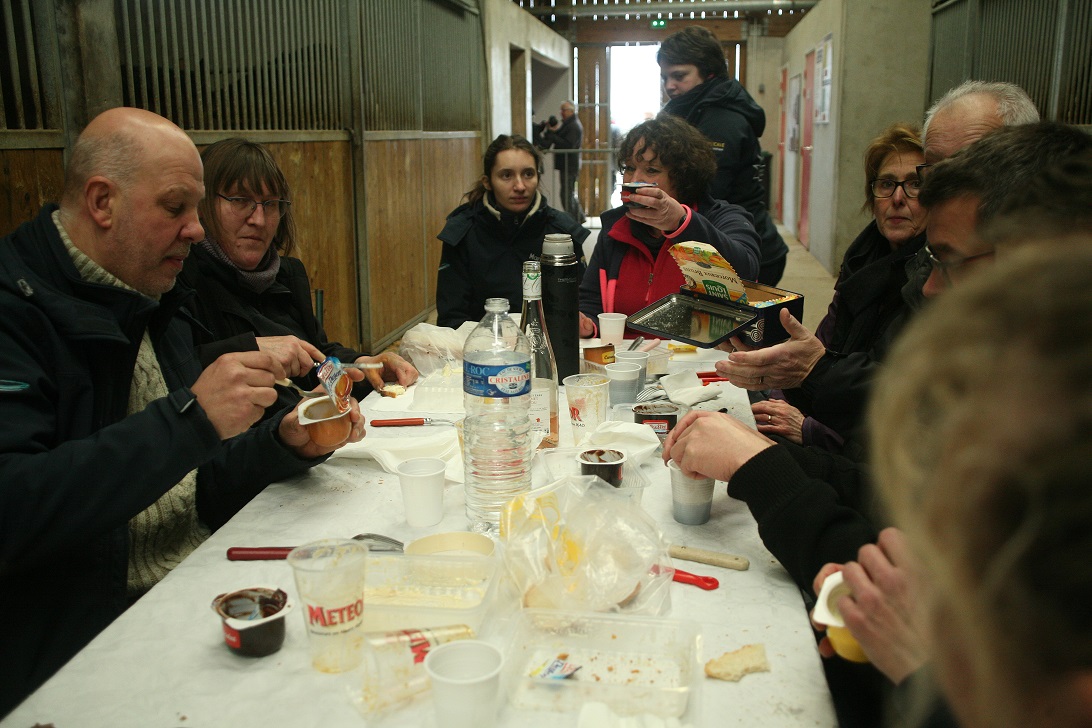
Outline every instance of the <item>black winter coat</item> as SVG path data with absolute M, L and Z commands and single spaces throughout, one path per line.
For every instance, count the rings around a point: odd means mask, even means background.
M 765 128 L 765 113 L 742 86 L 734 79 L 714 78 L 667 102 L 663 111 L 683 118 L 710 139 L 717 157 L 717 171 L 709 190 L 714 198 L 740 205 L 750 213 L 761 239 L 760 262 L 764 267 L 785 257 L 788 250 L 766 208 L 764 190 L 761 178 L 762 165 L 761 148 L 758 140 Z
M 0 241 L 0 378 L 28 384 L 22 391 L 0 393 L 0 558 L 0 580 L 9 598 L 0 601 L 0 623 L 7 626 L 0 641 L 5 678 L 0 681 L 0 717 L 9 711 L 82 648 L 127 607 L 128 521 L 177 484 L 190 469 L 198 468 L 197 508 L 202 521 L 216 529 L 270 482 L 303 472 L 317 461 L 303 461 L 279 444 L 274 435 L 280 417 L 223 443 L 188 387 L 200 374 L 187 320 L 178 308 L 188 293 L 177 286 L 157 302 L 133 291 L 82 281 L 50 217 L 53 205 Z M 126 417 L 132 371 L 144 330 L 150 333 L 170 395 Z
M 518 225 L 508 214 L 499 219 L 480 201 L 461 205 L 451 213 L 438 237 L 443 243 L 436 287 L 437 325 L 456 328 L 466 321 L 479 321 L 484 314 L 484 305 L 487 298 L 502 297 L 509 299 L 510 311 L 520 311 L 522 306 L 522 266 L 525 261 L 541 255 L 543 239 L 546 234 L 563 233 L 571 235 L 577 257 L 582 259 L 582 244 L 589 234 L 589 230 L 579 225 L 568 214 L 549 207 L 545 198 L 540 195 L 537 208 Z
M 302 260 L 282 255 L 278 273 L 272 285 L 260 294 L 240 283 L 238 272 L 195 245 L 178 281 L 194 290 L 197 295 L 186 304 L 200 325 L 194 329 L 194 338 L 202 364 L 206 365 L 225 352 L 257 350 L 256 337 L 293 335 L 314 345 L 326 355 L 351 363 L 362 354 L 355 350 L 327 340 L 325 331 L 314 315 L 309 280 Z M 298 396 L 291 392 L 279 390 L 279 401 L 266 411 L 275 412 L 299 402 Z M 320 383 L 313 372 L 294 380 L 303 388 L 312 389 Z M 372 390 L 366 379 L 354 385 L 353 394 L 360 400 Z
M 787 400 L 803 412 L 836 431 L 845 439 L 859 438 L 863 415 L 872 381 L 892 342 L 912 312 L 903 300 L 901 290 L 907 281 L 905 266 L 925 244 L 925 234 L 917 236 L 893 251 L 873 220 L 862 232 L 846 252 L 829 311 L 818 331 L 824 331 L 827 351 L 799 388 L 784 390 Z

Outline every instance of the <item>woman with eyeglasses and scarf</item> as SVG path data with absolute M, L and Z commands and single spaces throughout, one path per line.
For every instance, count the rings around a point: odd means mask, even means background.
M 390 352 L 372 358 L 328 339 L 313 311 L 311 289 L 304 263 L 294 256 L 296 232 L 288 182 L 266 147 L 237 137 L 213 143 L 202 152 L 206 194 L 198 209 L 207 238 L 192 247 L 179 281 L 197 292 L 190 307 L 201 327 L 194 327 L 195 343 L 202 361 L 210 361 L 225 351 L 261 350 L 273 353 L 298 385 L 308 390 L 318 386 L 313 365 L 332 355 L 345 362 L 382 362 L 383 370 L 367 370 L 366 380 L 353 388 L 358 400 L 385 381 L 395 381 L 404 386 L 416 381 L 418 373 L 410 363 Z M 298 396 L 286 389 L 270 411 L 298 401 Z

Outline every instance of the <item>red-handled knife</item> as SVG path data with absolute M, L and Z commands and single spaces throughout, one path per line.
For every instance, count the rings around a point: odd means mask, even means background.
M 417 418 L 372 419 L 368 424 L 369 426 L 378 427 L 421 426 L 428 425 L 455 425 L 456 423 L 450 420 L 426 417 L 419 417 Z
M 227 560 L 238 561 L 263 560 L 271 560 L 286 559 L 288 554 L 294 547 L 231 547 L 227 549 Z

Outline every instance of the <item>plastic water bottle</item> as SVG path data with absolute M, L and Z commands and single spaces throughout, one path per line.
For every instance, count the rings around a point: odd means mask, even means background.
M 490 534 L 498 533 L 501 510 L 511 498 L 530 489 L 530 463 L 535 443 L 530 418 L 530 346 L 527 338 L 508 314 L 509 301 L 502 298 L 489 298 L 485 303 L 486 314 L 466 340 L 463 353 L 464 379 L 464 403 L 467 415 L 463 423 L 464 447 L 464 479 L 467 517 L 472 531 Z

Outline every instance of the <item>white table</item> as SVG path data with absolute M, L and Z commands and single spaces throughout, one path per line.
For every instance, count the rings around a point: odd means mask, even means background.
M 285 561 L 231 562 L 224 555 L 229 546 L 292 545 L 323 538 L 375 531 L 409 541 L 429 533 L 466 529 L 462 485 L 446 484 L 444 521 L 430 529 L 412 529 L 404 522 L 398 478 L 382 471 L 372 460 L 337 458 L 294 480 L 271 485 L 1 723 L 6 728 L 28 728 L 36 723 L 68 727 L 231 726 L 235 725 L 357 727 L 365 723 L 348 698 L 348 680 L 343 676 L 319 674 L 310 667 L 303 621 L 297 614 L 288 615 L 286 643 L 280 653 L 257 659 L 234 656 L 222 643 L 219 619 L 208 606 L 217 594 L 249 586 L 276 585 L 297 596 L 290 568 Z M 741 572 L 676 560 L 679 568 L 720 579 L 720 589 L 708 592 L 689 585 L 672 584 L 672 618 L 693 619 L 702 625 L 702 661 L 751 642 L 764 642 L 772 671 L 750 675 L 735 684 L 705 678 L 700 693 L 700 726 L 836 726 L 836 721 L 811 630 L 797 587 L 759 541 L 756 524 L 743 503 L 727 497 L 723 485 L 718 486 L 710 522 L 695 528 L 674 522 L 666 468 L 646 467 L 654 483 L 644 495 L 643 508 L 660 524 L 669 542 L 739 554 L 751 560 L 750 570 Z M 392 724 L 433 725 L 426 699 Z M 404 437 L 427 428 L 369 429 L 367 437 Z M 575 718 L 544 713 L 537 726 L 575 725 Z M 726 397 L 747 413 L 745 393 L 728 386 Z M 509 719 L 502 712 L 501 725 L 529 725 Z M 708 368 L 708 355 L 689 358 Z M 672 362 L 672 371 L 689 364 Z

